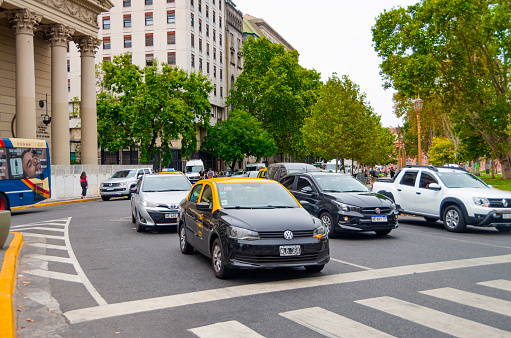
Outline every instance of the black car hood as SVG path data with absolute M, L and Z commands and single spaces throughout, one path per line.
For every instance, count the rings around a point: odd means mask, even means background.
M 319 219 L 313 217 L 303 208 L 278 208 L 274 209 L 220 209 L 219 217 L 230 225 L 237 226 L 251 230 L 258 231 L 274 231 L 297 230 L 312 230 L 319 226 Z
M 363 207 L 389 207 L 392 202 L 387 198 L 381 194 L 376 193 L 372 192 L 347 192 L 345 193 L 330 193 L 324 194 L 327 196 L 340 202 L 351 205 Z

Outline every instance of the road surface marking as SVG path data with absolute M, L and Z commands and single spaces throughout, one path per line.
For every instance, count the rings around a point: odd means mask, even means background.
M 511 291 L 511 281 L 500 279 L 502 280 L 497 280 L 482 282 L 476 284 L 499 289 L 507 291 Z
M 30 243 L 27 245 L 43 248 L 50 249 L 63 250 L 67 250 L 66 246 L 59 245 L 55 245 L 42 243 Z
M 64 237 L 62 236 L 44 235 L 40 234 L 30 233 L 25 232 L 24 231 L 23 236 L 30 237 L 44 238 L 49 239 L 55 239 L 64 240 Z
M 501 337 L 510 336 L 509 332 L 445 313 L 415 304 L 390 297 L 379 297 L 370 299 L 360 300 L 355 302 L 384 312 L 433 329 L 456 337 Z
M 56 256 L 46 255 L 34 254 L 32 255 L 27 255 L 26 258 L 30 258 L 42 260 L 46 261 L 57 262 L 62 263 L 73 264 L 72 260 L 69 258 Z
M 499 264 L 511 263 L 511 254 L 506 255 L 494 256 L 410 265 L 361 271 L 316 277 L 312 277 L 290 280 L 241 285 L 166 296 L 118 303 L 74 310 L 64 313 L 71 323 L 76 323 L 155 310 L 173 308 L 181 306 L 249 296 L 321 286 L 347 283 L 425 273 Z
M 78 275 L 74 275 L 70 274 L 51 271 L 39 269 L 36 269 L 32 270 L 28 270 L 23 272 L 26 273 L 39 276 L 44 277 L 66 281 L 78 283 L 82 283 L 82 282 Z
M 504 300 L 455 289 L 447 287 L 443 288 L 421 291 L 420 293 L 454 302 L 465 305 L 508 316 L 511 316 L 511 302 Z
M 231 337 L 254 338 L 264 338 L 264 337 L 246 326 L 242 324 L 237 321 L 228 321 L 190 329 L 188 330 L 201 338 Z
M 23 229 L 32 229 L 41 228 L 41 226 L 44 226 L 48 224 L 26 224 L 24 225 L 11 226 L 11 229 L 16 229 L 14 230 Z M 60 225 L 58 226 L 60 227 L 52 227 L 44 228 L 45 230 L 48 229 L 55 229 L 64 228 L 64 226 Z
M 26 231 L 39 230 L 55 232 L 62 233 L 63 235 L 64 231 L 65 230 L 53 228 L 36 227 L 32 227 L 30 228 L 19 228 L 14 230 L 19 231 Z
M 390 335 L 378 330 L 360 323 L 348 318 L 327 310 L 317 307 L 309 308 L 281 313 L 278 314 L 319 333 L 325 336 L 334 338 L 339 337 L 394 337 Z
M 457 241 L 472 244 L 488 246 L 499 248 L 511 249 L 511 247 L 509 246 L 497 245 L 488 243 L 484 243 L 471 241 L 455 238 L 447 238 L 444 236 L 432 235 L 428 234 L 420 233 L 420 236 L 424 236 L 433 237 L 439 239 L 453 241 Z M 400 228 L 399 232 L 409 233 L 410 234 L 417 235 L 417 231 L 412 231 L 402 230 L 402 228 Z
M 352 263 L 336 259 L 332 258 L 329 259 L 340 263 L 341 263 L 356 267 L 366 270 L 372 270 L 372 268 L 366 267 Z

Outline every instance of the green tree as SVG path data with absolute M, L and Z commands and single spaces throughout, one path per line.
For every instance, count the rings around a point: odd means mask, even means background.
M 263 122 L 264 129 L 268 131 L 277 144 L 279 152 L 293 154 L 300 148 L 300 132 L 305 117 L 309 116 L 311 108 L 316 100 L 316 92 L 321 87 L 320 74 L 313 70 L 305 69 L 298 64 L 298 51 L 286 51 L 282 45 L 272 43 L 266 38 L 260 38 L 256 40 L 249 38 L 244 44 L 242 55 L 244 59 L 244 69 L 236 81 L 235 88 L 229 91 L 228 103 L 237 108 L 245 110 Z
M 431 148 L 429 154 L 429 162 L 434 165 L 442 165 L 452 163 L 454 163 L 455 159 L 455 151 L 453 143 L 444 137 L 434 137 Z
M 98 114 L 98 127 L 99 141 L 102 147 L 112 151 L 126 149 L 136 144 L 140 145 L 142 161 L 150 161 L 160 155 L 163 165 L 168 165 L 172 156 L 171 147 L 171 140 L 181 138 L 181 149 L 183 156 L 188 156 L 197 148 L 196 125 L 209 126 L 210 106 L 208 95 L 213 88 L 208 79 L 201 74 L 193 73 L 187 73 L 183 70 L 163 63 L 160 70 L 156 62 L 142 70 L 131 62 L 131 54 L 125 54 L 120 56 L 115 56 L 113 62 L 105 62 L 102 67 L 103 77 L 102 85 L 106 90 L 99 94 L 97 106 Z
M 393 87 L 399 91 L 402 96 L 412 98 L 420 92 L 421 96 L 436 96 L 441 103 L 445 113 L 453 123 L 469 123 L 482 137 L 502 164 L 504 179 L 511 179 L 511 137 L 510 133 L 511 109 L 509 86 L 511 59 L 511 35 L 509 31 L 511 24 L 511 1 L 467 0 L 463 1 L 447 0 L 424 0 L 407 8 L 397 8 L 381 14 L 373 28 L 373 39 L 376 51 L 383 60 L 380 66 L 386 87 Z
M 215 156 L 221 158 L 229 164 L 232 171 L 237 162 L 242 162 L 245 157 L 252 156 L 258 158 L 270 156 L 277 152 L 277 146 L 267 131 L 264 130 L 261 122 L 247 112 L 242 110 L 232 110 L 230 113 L 230 118 L 218 125 L 210 127 L 202 145 L 202 150 Z

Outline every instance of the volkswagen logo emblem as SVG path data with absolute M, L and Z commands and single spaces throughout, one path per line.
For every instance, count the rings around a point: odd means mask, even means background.
M 508 203 L 506 199 L 504 199 L 503 198 L 502 203 L 504 207 L 508 207 Z
M 286 230 L 284 233 L 284 238 L 288 240 L 291 240 L 293 238 L 293 234 L 290 230 Z
M 375 211 L 376 214 L 380 214 L 381 210 L 378 208 L 376 208 Z

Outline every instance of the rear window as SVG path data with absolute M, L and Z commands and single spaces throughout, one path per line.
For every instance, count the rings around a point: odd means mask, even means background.
M 135 177 L 136 171 L 137 170 L 120 170 L 113 174 L 112 178 L 128 178 Z

